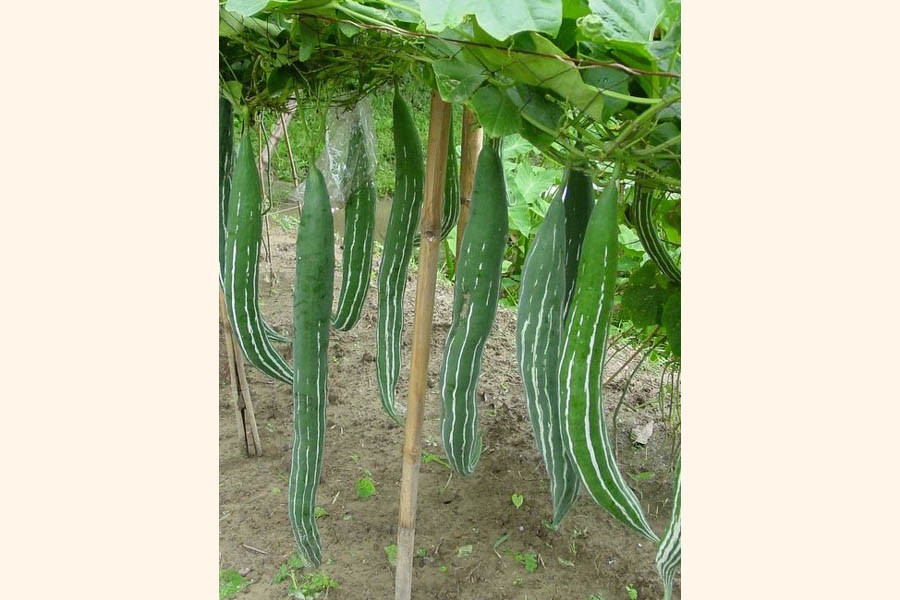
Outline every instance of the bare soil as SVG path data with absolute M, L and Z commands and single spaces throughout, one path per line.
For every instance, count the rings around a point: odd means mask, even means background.
M 422 555 L 415 560 L 413 597 L 417 599 L 590 599 L 593 593 L 607 600 L 629 599 L 628 586 L 635 588 L 639 599 L 662 598 L 662 589 L 654 563 L 655 546 L 608 516 L 585 492 L 555 532 L 542 525 L 551 517 L 548 480 L 531 432 L 515 357 L 515 312 L 501 307 L 487 344 L 479 386 L 479 411 L 485 451 L 473 476 L 461 479 L 436 461 L 422 465 L 419 491 L 416 545 Z M 396 543 L 403 430 L 382 411 L 378 395 L 374 364 L 376 309 L 373 277 L 365 310 L 359 324 L 349 332 L 332 331 L 329 346 L 329 393 L 324 478 L 318 490 L 318 504 L 329 512 L 318 520 L 323 548 L 323 571 L 341 586 L 326 593 L 329 599 L 392 599 L 395 575 L 384 548 Z M 292 425 L 290 387 L 247 367 L 264 456 L 246 459 L 236 431 L 224 345 L 220 343 L 220 510 L 219 567 L 243 572 L 252 583 L 237 596 L 252 599 L 289 599 L 290 578 L 275 584 L 274 578 L 295 550 L 286 508 Z M 672 443 L 651 400 L 656 394 L 658 379 L 649 367 L 631 381 L 617 429 L 618 461 L 624 473 L 652 473 L 632 482 L 652 525 L 660 536 L 667 526 L 671 508 Z M 284 333 L 291 330 L 294 234 L 272 224 L 270 232 L 273 279 L 261 283 L 262 310 L 268 322 Z M 424 424 L 425 451 L 444 456 L 440 447 L 438 377 L 441 352 L 450 324 L 453 286 L 439 277 Z M 412 272 L 407 285 L 402 367 L 397 398 L 405 401 L 416 281 Z M 652 420 L 655 430 L 645 447 L 631 444 L 629 431 Z M 623 372 L 606 390 L 608 417 L 618 401 L 625 379 Z M 364 499 L 357 498 L 356 481 L 370 473 L 377 493 Z M 336 244 L 335 299 L 340 285 L 340 238 Z M 529 573 L 521 560 L 529 552 L 537 556 L 537 568 Z M 621 352 L 606 369 L 611 374 L 630 352 Z M 525 500 L 517 510 L 510 495 L 519 493 Z M 289 362 L 290 347 L 278 345 Z M 675 597 L 680 598 L 680 579 L 676 581 Z

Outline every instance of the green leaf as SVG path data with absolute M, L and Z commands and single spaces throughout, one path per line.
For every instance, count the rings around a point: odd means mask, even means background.
M 229 11 L 236 13 L 242 16 L 249 17 L 263 10 L 268 5 L 268 0 L 228 0 L 226 3 L 224 8 Z
M 524 501 L 524 497 L 522 495 L 513 493 L 515 494 L 512 494 L 511 499 L 512 503 L 516 508 L 517 509 L 521 507 Z
M 396 544 L 392 544 L 384 548 L 389 563 L 392 567 L 396 567 L 397 563 L 397 548 Z
M 473 550 L 473 545 L 467 544 L 457 548 L 457 556 L 459 557 L 470 556 Z
M 496 0 L 494 1 L 477 3 L 475 14 L 479 25 L 494 38 L 501 41 L 516 33 L 524 31 L 533 31 L 545 33 L 552 37 L 557 36 L 562 20 L 562 3 L 558 0 Z
M 373 481 L 369 477 L 358 479 L 356 483 L 357 498 L 363 499 L 372 496 L 375 492 L 375 486 Z
M 681 299 L 680 288 L 676 288 L 666 301 L 663 309 L 661 323 L 666 329 L 666 333 L 670 349 L 675 357 L 680 357 L 680 335 L 681 331 L 680 308 L 680 301 Z
M 428 30 L 438 32 L 458 26 L 466 15 L 474 13 L 479 3 L 478 0 L 420 0 L 419 4 L 423 19 Z
M 630 286 L 622 293 L 622 314 L 623 318 L 630 320 L 637 329 L 653 326 L 659 323 L 663 305 L 666 300 L 665 291 L 657 287 Z
M 237 109 L 241 104 L 242 98 L 242 84 L 237 81 L 228 81 L 224 83 L 223 82 L 221 90 L 223 96 Z
M 547 39 L 536 33 L 529 32 L 515 36 L 510 45 L 512 50 L 519 50 L 525 52 L 510 52 L 505 49 L 474 47 L 467 49 L 475 58 L 489 68 L 518 83 L 547 89 L 570 102 L 576 107 L 597 121 L 602 121 L 604 100 L 597 89 L 583 81 L 579 69 L 566 59 L 565 53 Z M 475 35 L 475 41 L 490 43 L 490 37 Z
M 304 62 L 310 58 L 314 50 L 317 36 L 317 32 L 309 23 L 308 19 L 299 19 L 294 22 L 290 32 L 291 40 L 298 48 L 297 58 L 300 62 Z
M 491 137 L 500 137 L 514 133 L 520 129 L 521 119 L 517 108 L 507 95 L 493 87 L 481 87 L 472 97 L 470 102 L 473 110 L 482 126 L 485 134 Z
M 219 596 L 220 600 L 233 597 L 249 584 L 236 570 L 231 569 L 220 570 L 220 575 Z
M 458 104 L 466 102 L 488 77 L 488 73 L 480 66 L 458 60 L 445 59 L 433 62 L 432 67 L 434 71 L 438 89 L 442 97 L 446 102 Z
M 623 94 L 629 94 L 628 83 L 631 77 L 629 74 L 621 70 L 607 67 L 590 68 L 585 72 L 584 77 L 585 82 L 602 90 L 607 90 Z M 617 113 L 628 105 L 628 101 L 620 98 L 606 97 L 604 112 L 605 118 Z
M 665 0 L 589 0 L 589 5 L 599 25 L 602 37 L 609 40 L 620 40 L 644 42 L 652 42 L 654 30 L 665 12 Z

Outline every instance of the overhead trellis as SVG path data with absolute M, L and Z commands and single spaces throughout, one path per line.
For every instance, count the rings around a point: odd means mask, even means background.
M 645 187 L 680 193 L 680 0 L 505 0 L 486 2 L 471 0 L 386 0 L 362 3 L 351 0 L 228 0 L 220 9 L 220 74 L 222 93 L 251 118 L 261 110 L 283 110 L 292 97 L 300 104 L 352 106 L 361 98 L 404 76 L 413 76 L 436 88 L 446 102 L 468 106 L 476 115 L 488 136 L 521 134 L 549 158 L 563 166 L 575 166 L 605 177 L 616 163 L 630 180 L 639 180 Z

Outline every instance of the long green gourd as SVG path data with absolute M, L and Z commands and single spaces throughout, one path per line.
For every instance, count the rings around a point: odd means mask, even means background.
M 219 101 L 219 203 L 218 207 L 219 219 L 219 272 L 220 282 L 224 281 L 226 226 L 228 210 L 228 202 L 231 192 L 234 158 L 234 130 L 233 111 L 231 103 L 220 96 Z
M 634 492 L 627 486 L 615 462 L 605 421 L 601 392 L 602 368 L 616 282 L 617 222 L 617 190 L 615 180 L 611 180 L 599 197 L 588 223 L 571 304 L 567 318 L 559 371 L 560 392 L 565 408 L 565 423 L 570 453 L 576 463 L 583 483 L 595 501 L 620 521 L 655 542 L 659 539 L 649 526 Z
M 317 567 L 321 562 L 321 548 L 315 516 L 316 494 L 321 473 L 324 445 L 327 393 L 327 355 L 333 293 L 334 263 L 334 234 L 331 208 L 325 181 L 320 171 L 313 165 L 306 183 L 304 203 L 296 240 L 296 274 L 294 298 L 293 393 L 294 423 L 291 469 L 288 490 L 290 521 L 299 552 L 310 566 Z
M 372 262 L 375 221 L 376 191 L 362 127 L 358 122 L 354 124 L 350 139 L 347 162 L 348 167 L 351 171 L 349 192 L 345 206 L 345 221 L 341 287 L 337 307 L 331 322 L 336 330 L 346 331 L 352 329 L 359 320 L 369 286 Z
M 219 228 L 219 270 L 220 284 L 224 285 L 225 251 L 227 232 L 227 219 L 229 211 L 229 200 L 231 193 L 234 163 L 234 125 L 233 110 L 231 102 L 220 96 L 219 101 Z M 289 342 L 289 339 L 281 335 L 263 320 L 263 328 L 268 338 L 273 341 Z
M 478 425 L 476 386 L 480 371 L 484 346 L 491 329 L 498 305 L 503 257 L 508 231 L 507 196 L 500 155 L 494 144 L 485 144 L 478 157 L 472 194 L 470 219 L 464 231 L 460 249 L 454 293 L 453 318 L 444 349 L 440 376 L 442 405 L 441 418 L 442 443 L 450 465 L 460 475 L 470 475 L 474 470 L 480 457 L 482 446 Z
M 643 187 L 639 183 L 635 183 L 634 190 L 634 198 L 629 215 L 630 219 L 636 228 L 638 236 L 644 249 L 665 276 L 675 283 L 680 283 L 680 270 L 660 239 L 652 220 L 654 197 L 651 191 Z
M 565 317 L 571 292 L 574 288 L 577 265 L 581 244 L 593 204 L 593 192 L 590 177 L 579 171 L 569 170 L 551 203 L 529 249 L 523 265 L 517 318 L 516 341 L 517 360 L 525 391 L 526 404 L 537 446 L 548 472 L 553 510 L 552 527 L 557 527 L 577 499 L 580 488 L 580 479 L 577 468 L 568 453 L 563 408 L 559 392 L 558 369 Z
M 445 181 L 443 193 L 443 202 L 440 239 L 444 240 L 457 223 L 460 211 L 459 184 L 459 169 L 453 133 L 453 119 L 451 110 L 450 125 L 448 139 L 447 161 L 445 173 Z M 414 244 L 419 244 L 421 240 L 418 230 L 414 237 Z
M 263 373 L 290 384 L 293 378 L 289 366 L 272 345 L 268 337 L 259 307 L 258 288 L 258 258 L 262 231 L 260 182 L 255 159 L 249 136 L 245 130 L 236 155 L 229 201 L 226 230 L 223 284 L 227 310 L 235 336 L 245 357 Z
M 441 240 L 444 240 L 457 223 L 460 211 L 459 182 L 459 167 L 454 138 L 453 119 L 451 110 L 450 127 L 448 137 L 447 165 L 445 175 L 444 200 L 441 227 Z
M 395 388 L 399 376 L 401 356 L 400 346 L 403 323 L 403 302 L 408 267 L 413 248 L 413 240 L 422 209 L 424 180 L 424 161 L 420 138 L 408 106 L 396 88 L 393 103 L 393 133 L 395 148 L 395 190 L 386 231 L 378 280 L 378 320 L 376 334 L 376 372 L 382 404 L 385 410 L 394 420 L 398 420 L 394 404 Z
M 681 501 L 680 497 L 681 491 L 681 462 L 679 457 L 676 467 L 675 474 L 673 511 L 670 524 L 659 544 L 656 556 L 657 569 L 662 579 L 664 588 L 664 600 L 671 600 L 674 582 L 675 573 L 681 561 L 681 519 L 680 515 Z

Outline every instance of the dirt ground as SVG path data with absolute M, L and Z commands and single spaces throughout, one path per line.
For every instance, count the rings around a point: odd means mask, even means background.
M 636 589 L 638 599 L 662 598 L 662 588 L 654 563 L 655 546 L 608 516 L 585 492 L 555 532 L 541 524 L 551 517 L 548 480 L 532 435 L 515 358 L 515 312 L 501 307 L 487 344 L 479 386 L 479 410 L 485 450 L 475 474 L 464 480 L 436 461 L 422 465 L 419 491 L 413 599 L 628 599 Z M 318 520 L 324 560 L 320 570 L 340 584 L 326 593 L 332 599 L 392 599 L 395 575 L 385 548 L 396 543 L 403 430 L 385 415 L 380 404 L 374 366 L 376 307 L 373 278 L 361 322 L 350 332 L 332 331 L 329 346 L 329 398 L 325 447 L 325 477 L 318 490 L 318 504 L 329 513 Z M 251 599 L 289 599 L 290 577 L 274 582 L 293 554 L 294 543 L 288 518 L 287 495 L 292 425 L 290 387 L 247 367 L 264 456 L 246 459 L 239 443 L 229 385 L 225 346 L 220 343 L 220 510 L 219 569 L 234 569 L 253 582 L 236 596 Z M 633 485 L 657 534 L 663 534 L 671 511 L 671 444 L 654 403 L 659 378 L 647 369 L 633 379 L 624 406 L 641 408 L 619 412 L 618 459 L 624 473 L 643 474 Z M 260 282 L 262 310 L 268 322 L 281 332 L 291 331 L 294 234 L 273 224 L 270 229 L 274 281 Z M 452 285 L 439 277 L 424 424 L 425 451 L 443 457 L 440 445 L 438 379 L 440 355 L 450 324 Z M 407 285 L 402 367 L 397 398 L 405 402 L 416 281 L 412 273 Z M 654 432 L 645 446 L 635 446 L 628 438 L 633 427 L 655 421 Z M 618 400 L 625 377 L 620 375 L 607 389 L 608 416 Z M 373 496 L 357 498 L 356 481 L 370 474 L 377 490 Z M 340 237 L 336 244 L 335 299 L 340 286 Z M 526 554 L 537 557 L 536 569 L 525 570 Z M 510 499 L 516 493 L 525 499 L 518 509 Z M 277 344 L 290 363 L 289 346 Z M 612 373 L 622 358 L 616 357 L 606 373 Z M 680 597 L 680 576 L 676 581 L 675 599 Z M 307 572 L 294 568 L 295 577 Z

